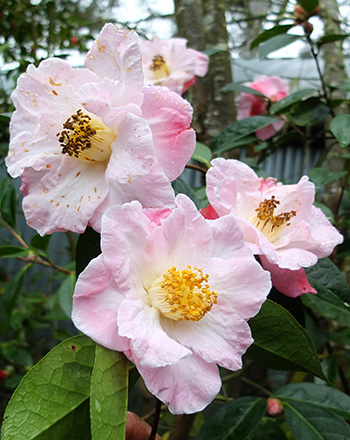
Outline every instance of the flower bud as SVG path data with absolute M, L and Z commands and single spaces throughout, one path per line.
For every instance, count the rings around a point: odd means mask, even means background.
M 274 398 L 268 398 L 267 401 L 267 413 L 272 417 L 276 417 L 282 414 L 283 412 L 283 406 L 282 402 L 278 399 Z

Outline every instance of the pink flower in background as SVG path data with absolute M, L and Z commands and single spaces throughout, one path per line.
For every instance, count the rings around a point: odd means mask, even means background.
M 222 216 L 232 213 L 236 219 L 252 252 L 259 257 L 264 268 L 270 271 L 273 285 L 281 292 L 290 297 L 295 297 L 308 292 L 317 293 L 309 284 L 303 268 L 313 266 L 319 258 L 329 256 L 336 245 L 343 241 L 342 235 L 334 228 L 320 209 L 313 206 L 315 194 L 315 188 L 305 175 L 297 184 L 289 185 L 277 184 L 275 179 L 269 178 L 265 180 L 258 177 L 252 169 L 242 162 L 217 158 L 212 161 L 212 165 L 207 174 L 207 194 L 209 202 L 218 215 Z
M 141 40 L 140 43 L 145 80 L 145 83 L 155 85 L 162 85 L 179 94 L 184 93 L 195 81 L 195 76 L 204 77 L 208 70 L 209 59 L 207 55 L 193 49 L 187 47 L 187 40 L 180 38 L 174 38 L 163 40 L 155 36 L 150 40 Z
M 263 94 L 266 97 L 245 93 L 241 93 L 237 100 L 237 107 L 238 109 L 237 120 L 241 120 L 253 116 L 264 115 L 268 115 L 268 100 L 272 103 L 276 102 L 286 97 L 289 92 L 288 84 L 281 78 L 277 76 L 257 76 L 253 82 L 249 83 L 245 83 L 245 85 Z M 285 122 L 281 121 L 267 126 L 256 131 L 256 135 L 259 139 L 264 140 L 268 139 L 281 129 Z
M 137 367 L 151 393 L 167 404 L 172 413 L 193 413 L 201 410 L 212 401 L 221 388 L 221 381 L 217 364 L 227 369 L 238 370 L 242 365 L 241 357 L 253 341 L 247 320 L 258 312 L 271 287 L 270 276 L 256 261 L 244 242 L 243 236 L 232 215 L 209 221 L 200 215 L 192 201 L 182 194 L 176 198 L 177 206 L 173 211 L 160 210 L 157 217 L 157 211 L 143 210 L 138 202 L 111 207 L 102 218 L 101 246 L 102 254 L 91 262 L 78 279 L 73 300 L 73 321 L 76 327 L 98 343 L 112 350 L 122 351 Z
M 144 86 L 140 53 L 137 34 L 131 31 L 118 30 L 116 26 L 109 24 L 104 27 L 88 55 L 86 64 L 89 69 L 74 69 L 65 61 L 53 58 L 43 61 L 38 68 L 29 65 L 26 73 L 19 78 L 17 87 L 12 96 L 16 108 L 10 124 L 11 137 L 9 153 L 6 161 L 9 175 L 22 178 L 23 208 L 28 224 L 42 234 L 68 230 L 80 233 L 84 231 L 88 223 L 99 232 L 102 213 L 112 204 L 138 200 L 146 207 L 174 207 L 174 195 L 170 182 L 181 174 L 195 147 L 195 133 L 190 127 L 192 112 L 190 104 L 175 93 L 163 88 Z

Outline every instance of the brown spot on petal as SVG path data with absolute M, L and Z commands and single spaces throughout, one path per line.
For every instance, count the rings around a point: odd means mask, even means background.
M 51 168 L 51 164 L 47 164 L 46 167 L 47 169 Z
M 54 90 L 52 90 L 52 93 L 56 96 L 58 96 L 58 93 Z
M 54 81 L 50 76 L 49 81 L 49 83 L 53 86 L 60 86 L 63 84 L 61 83 L 55 83 Z

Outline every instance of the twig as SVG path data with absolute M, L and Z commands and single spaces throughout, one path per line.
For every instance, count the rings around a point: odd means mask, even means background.
M 206 174 L 207 171 L 208 170 L 197 165 L 191 164 L 186 164 L 185 168 L 193 169 L 201 172 L 204 174 Z
M 156 438 L 159 421 L 161 410 L 161 402 L 157 397 L 156 401 L 156 405 L 154 414 L 154 418 L 151 433 L 149 439 L 150 440 L 155 440 Z
M 252 386 L 261 391 L 265 394 L 269 396 L 272 394 L 270 391 L 260 385 L 245 377 L 242 377 L 242 381 Z

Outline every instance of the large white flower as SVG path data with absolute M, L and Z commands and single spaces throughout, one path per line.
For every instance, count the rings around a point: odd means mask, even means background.
M 37 69 L 31 65 L 19 79 L 12 97 L 16 107 L 10 126 L 11 135 L 9 152 L 6 162 L 10 176 L 22 178 L 23 208 L 28 223 L 41 234 L 65 230 L 83 232 L 88 224 L 99 231 L 102 214 L 109 205 L 138 200 L 146 207 L 174 206 L 174 196 L 170 182 L 182 172 L 195 147 L 195 133 L 190 127 L 192 109 L 188 102 L 166 88 L 144 86 L 140 52 L 137 33 L 121 30 L 110 24 L 104 27 L 88 55 L 85 69 L 74 69 L 65 61 L 53 58 L 43 61 Z
M 177 207 L 173 210 L 154 212 L 143 210 L 138 202 L 111 207 L 102 218 L 101 244 L 102 254 L 91 262 L 78 278 L 73 301 L 73 321 L 76 327 L 100 344 L 110 349 L 121 351 L 136 365 L 150 391 L 169 406 L 172 413 L 190 413 L 199 411 L 209 404 L 220 390 L 221 382 L 217 364 L 235 371 L 243 366 L 241 357 L 253 341 L 247 320 L 258 312 L 271 287 L 269 274 L 261 268 L 245 244 L 242 234 L 231 214 L 217 220 L 207 221 L 201 216 L 191 200 L 180 194 L 177 198 Z

